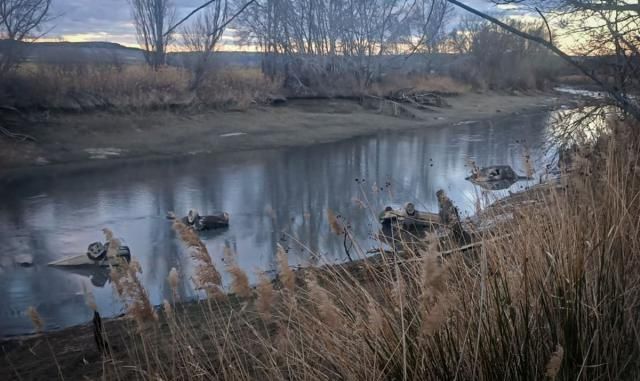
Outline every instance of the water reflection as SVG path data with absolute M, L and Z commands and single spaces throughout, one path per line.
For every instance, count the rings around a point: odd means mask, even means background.
M 109 275 L 111 271 L 106 267 L 92 266 L 86 265 L 88 266 L 66 267 L 53 267 L 56 269 L 61 271 L 65 271 L 69 273 L 83 276 L 90 280 L 91 284 L 96 287 L 104 287 L 110 279 Z
M 374 245 L 371 239 L 378 226 L 376 214 L 386 205 L 397 207 L 410 200 L 421 210 L 436 211 L 435 190 L 443 188 L 465 213 L 471 213 L 481 190 L 465 180 L 469 173 L 468 162 L 472 160 L 479 165 L 506 164 L 523 173 L 523 141 L 535 162 L 542 164 L 548 114 L 493 121 L 398 133 L 390 133 L 336 143 L 301 148 L 194 157 L 177 160 L 138 162 L 97 170 L 36 177 L 4 185 L 0 191 L 0 239 L 4 249 L 0 256 L 0 335 L 23 333 L 32 329 L 23 311 L 31 305 L 38 309 L 50 329 L 90 321 L 91 315 L 83 300 L 83 282 L 91 286 L 100 310 L 104 316 L 119 314 L 122 307 L 114 297 L 108 281 L 100 274 L 82 274 L 46 267 L 46 263 L 66 256 L 84 253 L 89 243 L 102 240 L 101 228 L 108 227 L 124 240 L 143 267 L 142 282 L 147 287 L 151 301 L 157 304 L 172 294 L 166 280 L 171 267 L 178 268 L 182 281 L 179 292 L 181 298 L 195 298 L 190 279 L 194 265 L 164 217 L 170 209 L 180 215 L 195 207 L 203 214 L 222 209 L 231 214 L 231 227 L 202 236 L 218 266 L 222 268 L 222 248 L 226 245 L 238 253 L 237 263 L 255 280 L 255 271 L 275 269 L 274 255 L 278 242 L 287 248 L 291 265 L 306 265 L 324 261 L 344 261 L 345 257 L 341 238 L 331 233 L 326 218 L 327 208 L 341 214 L 350 223 L 365 249 Z M 34 267 L 16 269 L 11 258 L 22 253 L 34 254 Z M 501 192 L 515 191 L 524 185 L 518 183 Z

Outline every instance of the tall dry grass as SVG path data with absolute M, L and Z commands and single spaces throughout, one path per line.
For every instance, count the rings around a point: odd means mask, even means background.
M 240 68 L 219 70 L 206 76 L 194 88 L 193 73 L 184 68 L 168 66 L 155 70 L 145 65 L 127 65 L 119 66 L 88 64 L 67 65 L 45 64 L 27 64 L 21 66 L 17 71 L 10 73 L 0 81 L 0 100 L 3 104 L 25 109 L 57 109 L 71 111 L 89 111 L 97 109 L 132 110 L 166 108 L 205 107 L 243 109 L 254 103 L 263 102 L 280 87 L 278 82 L 269 80 L 257 70 Z
M 397 91 L 410 89 L 445 94 L 461 94 L 470 90 L 470 86 L 446 76 L 395 72 L 378 78 L 365 88 L 359 87 L 353 73 L 336 73 L 329 76 L 309 72 L 310 79 L 306 85 L 281 78 L 270 78 L 264 75 L 259 68 L 239 68 L 228 67 L 216 68 L 207 73 L 196 83 L 194 74 L 186 68 L 168 66 L 155 70 L 145 65 L 116 65 L 92 63 L 28 63 L 0 78 L 0 104 L 26 110 L 43 109 L 79 112 L 96 110 L 133 111 L 155 109 L 210 108 L 219 109 L 243 110 L 255 104 L 266 104 L 276 97 L 284 95 L 291 97 L 305 96 L 320 97 L 360 97 L 364 95 L 387 96 Z
M 485 219 L 508 211 L 514 218 L 485 234 L 476 250 L 442 256 L 435 242 L 392 255 L 381 253 L 378 259 L 293 272 L 288 265 L 287 252 L 277 248 L 277 280 L 271 283 L 263 275 L 256 289 L 246 290 L 246 277 L 233 261 L 225 268 L 236 280 L 235 288 L 245 297 L 211 298 L 194 305 L 165 303 L 164 314 L 155 328 L 129 337 L 126 352 L 103 364 L 98 374 L 107 379 L 210 379 L 373 380 L 377 379 L 466 380 L 635 380 L 640 374 L 640 170 L 638 126 L 613 122 L 611 130 L 578 165 L 591 167 L 589 171 L 580 168 L 564 177 L 560 185 L 538 188 L 528 194 L 528 203 L 505 205 L 485 210 Z M 206 247 L 189 228 L 175 224 L 179 236 L 192 249 L 193 260 L 212 266 Z M 195 272 L 219 287 L 219 274 L 210 270 Z
M 429 92 L 443 94 L 450 94 L 454 95 L 463 94 L 472 90 L 470 85 L 454 79 L 449 76 L 440 75 L 410 74 L 400 74 L 396 73 L 385 76 L 378 81 L 373 83 L 369 91 L 372 95 L 385 96 L 402 89 L 412 89 L 419 92 Z

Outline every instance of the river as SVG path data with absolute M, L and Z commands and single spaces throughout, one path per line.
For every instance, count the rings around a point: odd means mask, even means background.
M 107 227 L 124 240 L 144 269 L 141 278 L 154 305 L 172 297 L 166 278 L 171 268 L 176 267 L 181 274 L 180 299 L 196 298 L 190 278 L 194 266 L 182 244 L 177 239 L 166 216 L 168 210 L 182 216 L 192 207 L 204 214 L 214 210 L 227 211 L 232 216 L 229 229 L 205 234 L 203 238 L 219 269 L 223 269 L 222 255 L 225 244 L 234 250 L 239 264 L 254 281 L 257 271 L 274 270 L 276 244 L 288 248 L 290 265 L 308 265 L 346 260 L 342 239 L 331 232 L 325 213 L 328 208 L 342 216 L 350 225 L 364 250 L 376 246 L 372 237 L 377 228 L 375 214 L 386 205 L 399 206 L 408 201 L 414 202 L 419 210 L 437 211 L 435 192 L 443 188 L 465 214 L 472 214 L 481 189 L 464 180 L 469 173 L 468 161 L 473 159 L 478 165 L 509 164 L 521 174 L 525 172 L 524 156 L 528 151 L 538 174 L 543 171 L 549 155 L 544 143 L 548 140 L 551 113 L 539 113 L 479 122 L 471 121 L 452 126 L 386 133 L 328 144 L 286 149 L 239 152 L 172 159 L 123 162 L 94 169 L 59 171 L 31 176 L 3 185 L 0 194 L 0 337 L 32 332 L 31 322 L 24 312 L 30 306 L 36 307 L 49 330 L 87 322 L 93 316 L 85 304 L 83 288 L 91 289 L 102 316 L 115 316 L 123 311 L 105 274 L 89 270 L 72 272 L 49 267 L 46 263 L 66 256 L 85 253 L 88 243 L 103 240 L 101 229 Z M 507 190 L 492 193 L 496 197 L 518 190 L 533 182 L 519 182 Z M 16 259 L 25 256 L 34 258 L 31 266 L 17 265 Z

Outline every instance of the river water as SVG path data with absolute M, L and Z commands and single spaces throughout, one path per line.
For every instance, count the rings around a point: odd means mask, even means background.
M 492 121 L 463 123 L 437 128 L 385 133 L 328 144 L 286 149 L 241 152 L 152 161 L 122 162 L 92 170 L 81 170 L 37 175 L 1 185 L 0 201 L 0 337 L 32 332 L 32 325 L 24 311 L 30 306 L 36 307 L 49 329 L 56 329 L 89 321 L 92 315 L 84 302 L 83 288 L 91 289 L 103 316 L 115 316 L 123 311 L 105 274 L 91 270 L 72 272 L 49 267 L 47 263 L 67 256 L 85 253 L 88 243 L 104 239 L 100 229 L 107 227 L 124 240 L 144 269 L 141 279 L 155 305 L 172 296 L 166 277 L 173 266 L 181 273 L 180 298 L 196 298 L 190 278 L 194 265 L 165 217 L 170 210 L 183 215 L 192 207 L 204 214 L 214 210 L 228 211 L 231 216 L 231 228 L 206 234 L 202 237 L 217 265 L 222 269 L 223 246 L 229 246 L 236 252 L 239 265 L 255 280 L 257 271 L 274 270 L 276 245 L 280 243 L 289 250 L 290 265 L 308 265 L 346 260 L 342 239 L 331 232 L 325 215 L 328 208 L 348 221 L 364 250 L 376 246 L 372 237 L 378 227 L 374 215 L 386 205 L 399 206 L 410 200 L 421 210 L 437 211 L 435 192 L 443 188 L 465 214 L 472 214 L 480 189 L 463 179 L 469 174 L 468 160 L 474 160 L 478 165 L 509 164 L 521 174 L 525 172 L 524 156 L 528 151 L 536 170 L 543 171 L 549 155 L 544 145 L 548 138 L 551 113 L 506 117 Z M 532 182 L 518 182 L 508 190 L 493 192 L 496 197 L 520 189 Z M 33 257 L 33 266 L 25 267 L 15 263 L 24 255 Z M 242 139 L 242 136 L 230 136 L 223 139 Z

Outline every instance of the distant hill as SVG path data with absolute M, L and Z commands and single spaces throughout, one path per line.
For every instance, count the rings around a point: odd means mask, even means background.
M 32 45 L 39 47 L 45 47 L 68 48 L 89 48 L 93 49 L 97 48 L 104 49 L 120 49 L 139 50 L 141 49 L 125 46 L 117 43 L 104 41 L 80 42 L 72 42 L 63 41 L 59 42 L 37 42 Z
M 60 64 L 95 63 L 103 62 L 106 63 L 132 63 L 143 62 L 144 58 L 142 50 L 135 48 L 130 48 L 116 43 L 106 42 L 49 42 L 23 43 L 6 40 L 0 40 L 0 53 L 12 47 L 22 49 L 27 61 L 32 62 L 42 62 Z
M 83 64 L 87 63 L 120 65 L 127 64 L 141 64 L 145 63 L 143 51 L 139 48 L 129 47 L 114 42 L 55 42 L 19 43 L 7 40 L 0 40 L 0 55 L 5 50 L 16 44 L 23 48 L 28 61 L 63 65 L 72 64 Z M 383 66 L 392 71 L 409 71 L 413 70 L 440 73 L 446 73 L 448 69 L 456 60 L 465 59 L 462 55 L 442 53 L 435 53 L 424 56 L 420 54 L 410 55 L 388 55 L 372 58 L 373 64 Z M 250 67 L 255 68 L 261 66 L 262 54 L 255 52 L 217 52 L 210 63 L 215 66 Z M 186 52 L 174 52 L 167 55 L 167 64 L 175 66 L 187 66 L 194 59 L 194 53 Z M 325 64 L 323 57 L 305 56 L 305 62 L 314 62 L 319 65 Z M 588 65 L 592 62 L 606 60 L 607 58 L 599 57 L 581 59 Z
M 40 42 L 29 44 L 6 40 L 0 40 L 0 54 L 5 50 L 17 46 L 23 50 L 28 62 L 40 62 L 58 64 L 99 63 L 127 64 L 144 63 L 144 55 L 142 50 L 138 48 L 127 47 L 117 43 L 107 42 Z M 235 52 L 218 52 L 215 56 L 215 63 L 224 66 L 236 66 L 255 67 L 260 65 L 261 57 L 259 53 Z M 193 53 L 184 52 L 168 53 L 168 64 L 179 66 L 189 63 Z

